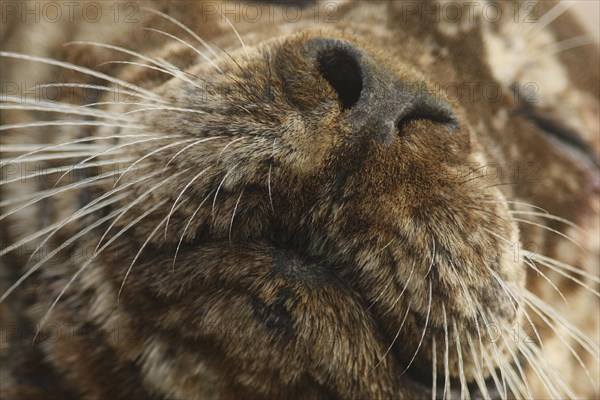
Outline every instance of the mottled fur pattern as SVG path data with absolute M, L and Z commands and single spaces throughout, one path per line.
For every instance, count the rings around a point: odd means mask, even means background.
M 231 12 L 242 3 L 150 1 L 134 6 L 136 21 L 107 19 L 91 24 L 75 12 L 75 21 L 32 21 L 4 6 L 2 32 L 2 288 L 2 397 L 8 399 L 57 398 L 412 398 L 597 397 L 599 320 L 598 307 L 600 95 L 597 44 L 589 44 L 574 18 L 558 4 L 546 1 L 535 4 L 536 23 L 526 24 L 530 3 L 493 3 L 504 13 L 492 21 L 481 10 L 491 3 L 481 2 L 457 19 L 438 18 L 449 2 L 343 2 L 308 4 L 292 22 L 280 5 L 252 3 L 270 18 L 238 18 Z M 94 85 L 61 88 L 51 100 L 27 97 L 28 88 L 51 83 Z M 126 11 L 132 3 L 92 3 L 110 16 L 114 6 Z M 402 119 L 388 119 L 408 101 L 418 105 Z M 87 70 L 48 63 L 48 59 L 74 64 Z M 514 6 L 525 14 L 516 19 Z

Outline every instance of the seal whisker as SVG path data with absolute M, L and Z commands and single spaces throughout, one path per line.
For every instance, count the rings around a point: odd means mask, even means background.
M 116 158 L 111 160 L 101 161 L 83 164 L 79 166 L 74 167 L 70 166 L 58 167 L 43 169 L 30 174 L 24 174 L 11 179 L 0 181 L 0 186 L 7 184 L 18 182 L 22 182 L 29 179 L 35 178 L 39 179 L 39 178 L 60 172 L 62 172 L 67 168 L 73 171 L 81 169 L 86 169 L 105 166 L 116 165 L 123 163 L 131 162 L 131 158 Z
M 189 149 L 190 149 L 201 143 L 219 139 L 224 138 L 223 136 L 214 136 L 216 137 L 212 137 L 201 139 L 200 139 L 186 146 L 177 152 L 166 164 L 164 168 L 165 169 L 180 155 Z
M 431 302 L 433 286 L 430 280 L 429 282 L 429 301 L 427 305 L 427 315 L 425 318 L 425 325 L 423 328 L 423 333 L 421 334 L 421 338 L 418 345 L 417 344 L 417 349 L 408 363 L 408 365 L 400 375 L 402 376 L 410 367 L 417 357 L 417 354 L 421 348 L 424 339 L 427 332 L 427 327 L 429 323 L 429 318 L 431 314 Z
M 45 237 L 43 241 L 39 244 L 29 258 L 28 263 L 32 260 L 35 255 L 58 231 L 69 223 L 77 220 L 89 214 L 89 210 L 93 210 L 97 209 L 96 204 L 100 202 L 108 197 L 110 202 L 107 205 L 111 204 L 116 201 L 124 200 L 124 196 L 115 196 L 115 193 L 123 190 L 132 185 L 133 184 L 128 184 L 107 192 L 98 198 L 85 205 L 70 216 L 64 219 L 58 224 L 56 224 L 51 233 Z M 135 183 L 139 182 L 142 180 L 150 178 L 153 174 L 151 174 Z
M 5 248 L 0 251 L 0 255 L 6 254 L 17 248 L 38 238 L 64 224 L 67 219 L 72 219 L 72 215 L 43 229 L 39 230 L 32 234 Z M 99 203 L 94 207 L 88 208 L 79 218 L 89 215 L 105 207 L 115 203 L 125 198 L 127 194 L 123 194 L 122 196 L 116 196 L 104 202 Z M 18 282 L 17 282 L 6 291 L 0 299 L 0 303 L 15 290 L 31 273 L 36 272 L 34 270 Z
M 136 66 L 156 71 L 161 72 L 174 78 L 180 79 L 185 82 L 190 84 L 198 89 L 203 89 L 203 88 L 185 76 L 185 74 L 172 72 L 171 70 L 151 65 L 141 63 L 132 61 L 122 61 L 114 60 L 112 61 L 106 61 L 101 63 L 96 66 L 98 67 L 112 64 L 129 65 Z
M 490 200 L 483 200 L 483 202 L 493 204 L 506 204 L 522 206 L 531 208 L 536 209 L 546 214 L 549 214 L 549 212 L 542 208 L 529 203 L 524 202 L 510 201 L 504 200 L 500 201 Z
M 540 379 L 544 387 L 553 398 L 564 398 L 564 395 L 560 391 L 559 386 L 565 391 L 570 398 L 575 398 L 572 391 L 564 381 L 557 373 L 555 369 L 551 364 L 539 351 L 534 344 L 527 341 L 522 341 L 520 340 L 515 342 L 519 349 L 520 353 L 524 355 L 526 359 L 531 366 L 533 371 Z
M 600 362 L 600 349 L 597 343 L 596 343 L 572 324 L 569 322 L 552 307 L 527 290 L 514 287 L 515 291 L 526 304 L 539 315 L 540 312 L 545 315 L 553 321 L 560 324 L 561 327 L 565 329 L 569 336 L 579 343 L 595 360 L 596 362 Z
M 102 147 L 98 149 L 91 148 L 89 151 L 80 151 L 66 152 L 62 153 L 54 152 L 50 154 L 45 154 L 38 155 L 34 157 L 24 157 L 19 160 L 19 163 L 24 164 L 42 161 L 60 160 L 82 158 L 97 154 L 97 150 L 101 150 L 107 147 Z M 5 166 L 9 164 L 16 164 L 15 160 L 5 159 L 0 159 L 1 165 Z M 113 155 L 123 154 L 123 152 L 114 152 Z
M 69 63 L 55 60 L 50 58 L 40 57 L 12 52 L 0 51 L 0 57 L 4 57 L 24 60 L 52 65 L 75 71 L 107 81 L 126 88 L 133 88 L 137 91 L 151 98 L 155 98 L 160 99 L 160 96 L 152 92 L 130 83 L 111 76 L 88 68 L 82 67 Z
M 164 235 L 166 240 L 169 221 L 171 216 L 173 213 L 177 204 L 183 195 L 190 186 L 198 179 L 203 176 L 205 172 L 209 170 L 211 167 L 209 166 L 204 169 L 197 174 L 186 184 L 177 197 L 173 203 L 173 204 L 167 216 L 165 227 Z
M 511 373 L 514 379 L 516 385 L 517 385 L 521 395 L 528 398 L 533 398 L 533 394 L 529 385 L 527 381 L 525 372 L 522 366 L 518 356 L 507 339 L 507 336 L 512 338 L 511 335 L 505 334 L 499 335 L 505 344 L 505 347 L 511 355 L 513 361 L 513 365 L 516 365 L 519 374 L 517 375 L 516 371 L 511 366 L 507 359 L 507 368 Z M 523 340 L 523 338 L 519 337 L 516 340 L 516 341 Z M 517 330 L 517 334 L 519 334 L 519 330 Z M 513 337 L 512 341 L 514 342 L 515 340 Z M 516 307 L 514 307 L 515 311 L 516 313 Z M 530 338 L 524 339 L 526 340 Z
M 425 277 L 427 277 L 431 271 L 432 268 L 435 262 L 436 251 L 435 250 L 435 239 L 433 235 L 431 237 L 432 245 L 431 256 L 431 262 L 429 266 L 426 274 Z
M 216 204 L 217 197 L 220 190 L 228 176 L 238 167 L 240 163 L 237 163 L 225 173 L 218 186 L 213 199 L 212 205 L 212 209 L 211 213 L 214 219 L 214 216 Z
M 385 286 L 380 292 L 378 296 L 373 300 L 369 306 L 366 311 L 368 312 L 379 300 L 388 289 L 393 282 L 393 279 L 389 279 Z M 382 248 L 375 254 L 379 254 L 385 250 L 389 245 L 395 241 L 395 238 L 393 238 Z M 415 262 L 413 262 L 409 276 L 407 280 L 407 285 L 405 285 L 405 289 L 410 280 L 414 271 L 415 266 Z M 392 304 L 386 312 L 386 313 L 393 309 L 398 301 L 401 299 L 401 294 Z
M 524 40 L 531 40 L 550 25 L 554 21 L 560 16 L 566 12 L 574 3 L 572 2 L 560 2 L 555 5 L 542 16 L 532 28 L 530 33 L 526 36 Z
M 197 34 L 188 27 L 176 19 L 160 11 L 151 8 L 145 7 L 141 7 L 142 10 L 152 13 L 161 17 L 173 23 L 182 29 L 186 32 L 201 44 L 218 59 L 220 58 L 218 54 Z
M 556 234 L 568 240 L 576 245 L 583 250 L 585 250 L 581 244 L 572 238 L 565 234 L 561 232 L 547 226 L 534 222 L 519 218 L 515 218 L 514 217 L 510 218 L 514 221 L 519 222 L 526 224 L 532 225 Z
M 126 272 L 118 292 L 117 295 L 117 303 L 119 303 L 122 292 L 127 279 L 135 263 L 138 259 L 141 254 L 152 238 L 161 227 L 166 222 L 169 215 L 168 215 L 160 221 L 144 242 L 131 263 Z M 184 204 L 188 199 L 184 199 L 175 209 L 176 210 Z
M 523 257 L 523 261 L 526 265 L 530 267 L 546 280 L 550 285 L 559 295 L 567 307 L 569 307 L 569 304 L 565 297 L 558 287 L 553 283 L 551 279 L 547 278 L 549 277 L 543 273 L 540 269 L 535 266 L 535 262 L 530 261 L 527 257 Z
M 474 374 L 474 378 L 478 388 L 483 396 L 484 400 L 491 400 L 491 397 L 487 388 L 483 374 L 483 367 L 481 362 L 480 364 L 481 355 L 477 352 L 473 343 L 473 340 L 469 332 L 470 331 L 466 331 L 467 338 L 467 342 L 471 353 L 471 359 L 475 365 Z M 479 327 L 477 324 L 477 329 L 479 332 Z
M 502 363 L 502 359 L 500 349 L 496 343 L 500 336 L 494 334 L 490 328 L 498 328 L 497 325 L 503 323 L 503 321 L 499 321 L 494 318 L 491 321 L 486 318 L 487 312 L 481 306 L 478 314 L 482 321 L 481 325 L 485 328 L 484 333 L 487 339 L 484 345 L 480 335 L 480 347 L 482 356 L 495 383 L 498 393 L 502 393 L 504 399 L 509 393 L 509 389 L 513 392 L 515 392 L 512 381 L 507 381 L 507 377 L 506 364 Z M 497 370 L 499 374 L 496 373 Z
M 489 373 L 494 383 L 496 389 L 498 393 L 502 393 L 504 387 L 503 383 L 498 375 L 494 366 L 491 360 L 491 356 L 486 349 L 483 343 L 482 335 L 480 330 L 478 330 L 479 348 L 479 354 L 481 355 L 482 363 L 486 366 Z M 488 336 L 490 331 L 486 329 Z
M 221 12 L 221 10 L 219 10 L 221 16 L 224 20 L 229 26 L 232 30 L 240 43 L 245 53 L 247 58 L 250 59 L 250 56 L 247 48 L 238 31 L 235 27 L 229 20 L 226 16 L 226 15 Z
M 443 400 L 446 400 L 446 396 L 451 394 L 451 389 L 450 375 L 449 364 L 449 346 L 448 329 L 447 316 L 444 302 L 442 302 L 442 310 L 444 333 L 445 342 L 444 361 L 444 381 L 443 396 Z
M 112 50 L 133 56 L 150 63 L 157 67 L 161 68 L 166 73 L 178 78 L 178 76 L 168 70 L 174 67 L 172 64 L 149 57 L 142 54 L 120 46 L 111 45 L 109 44 L 91 41 L 73 41 L 64 44 L 64 46 L 77 45 L 82 45 L 102 48 Z M 179 72 L 182 72 L 178 68 L 174 68 Z
M 436 400 L 437 398 L 437 355 L 436 340 L 435 335 L 432 335 L 432 342 L 431 346 L 432 358 L 432 368 L 431 366 L 432 374 L 432 378 L 431 399 Z
M 169 107 L 159 106 L 151 107 L 136 109 L 126 112 L 120 115 L 130 115 L 136 113 L 148 111 L 156 111 L 165 110 L 170 111 L 181 112 L 191 114 L 205 114 L 207 113 L 201 110 L 196 110 L 187 108 Z
M 31 267 L 16 280 L 0 297 L 0 304 L 17 288 L 27 279 L 50 259 L 60 252 L 60 251 L 74 243 L 72 241 L 81 237 L 108 220 L 108 216 L 100 219 L 91 225 L 79 231 L 71 237 L 71 241 L 66 241 L 59 246 Z
M 214 190 L 207 195 L 195 210 L 190 217 L 185 227 L 178 243 L 177 246 L 173 260 L 172 267 L 172 272 L 174 272 L 175 266 L 176 261 L 178 253 L 186 233 L 189 227 L 196 215 L 200 210 L 203 205 L 214 191 Z
M 385 352 L 373 369 L 371 370 L 369 374 L 372 374 L 375 369 L 381 364 L 387 355 L 391 350 L 399 336 L 410 310 L 410 307 L 407 307 L 406 313 L 405 313 L 401 323 L 397 331 L 397 332 L 388 348 L 387 348 Z
M 472 210 L 478 211 L 492 216 L 499 219 L 504 222 L 508 223 L 509 222 L 505 219 L 499 216 L 498 214 L 488 210 L 486 210 L 482 208 L 476 207 L 468 206 L 465 208 Z
M 139 93 L 134 90 L 130 90 L 124 89 L 120 86 L 116 87 L 110 87 L 99 85 L 79 83 L 72 83 L 69 82 L 65 83 L 38 84 L 27 90 L 34 91 L 38 89 L 53 88 L 73 88 L 90 89 L 107 92 L 119 95 L 120 94 L 125 94 L 129 96 L 148 100 L 162 104 L 170 104 L 165 100 L 156 98 Z
M 534 258 L 551 264 L 555 267 L 563 269 L 574 273 L 578 275 L 583 276 L 591 280 L 595 283 L 600 284 L 600 277 L 587 272 L 585 270 L 581 269 L 547 256 L 545 256 L 533 251 L 528 251 L 529 255 Z
M 582 233 L 584 232 L 584 229 L 578 225 L 564 218 L 559 217 L 548 213 L 543 213 L 537 212 L 512 210 L 509 212 L 513 215 L 526 215 L 544 218 L 561 222 L 569 226 Z
M 0 216 L 0 220 L 2 220 L 13 214 L 42 200 L 66 191 L 91 186 L 97 185 L 104 182 L 115 174 L 111 170 L 110 172 L 95 176 L 84 181 L 77 182 L 61 187 L 37 192 L 20 197 L 8 200 L 0 201 L 0 207 L 16 204 L 32 199 L 31 200 L 22 205 L 8 211 Z
M 415 268 L 415 262 L 413 261 L 412 267 L 406 282 L 402 290 L 391 305 L 386 311 L 384 314 L 389 314 L 394 308 L 398 302 L 403 296 L 404 293 L 408 287 L 409 284 L 412 278 Z M 369 308 L 367 310 L 371 308 L 378 300 L 381 296 L 385 290 L 384 288 L 380 294 L 373 302 Z M 390 280 L 389 280 L 387 285 L 386 288 L 394 281 Z
M 464 367 L 463 360 L 462 350 L 460 336 L 456 323 L 455 319 L 453 317 L 452 321 L 452 325 L 454 333 L 455 338 L 455 342 L 458 359 L 458 368 L 460 387 L 460 395 L 461 399 L 470 399 L 470 395 L 467 386 Z
M 241 141 L 245 139 L 244 137 L 240 137 L 231 141 L 226 145 L 223 148 L 219 154 L 219 155 L 217 158 L 217 162 L 219 161 L 226 150 L 229 146 L 237 142 Z
M 267 178 L 267 183 L 269 200 L 272 212 L 275 213 L 272 196 L 271 178 L 272 166 L 272 165 L 269 165 L 269 168 Z
M 527 392 L 526 388 L 523 385 L 512 365 L 507 360 L 500 356 L 497 361 L 497 365 L 499 366 L 502 376 L 505 377 L 507 385 L 510 391 L 510 394 L 514 396 L 525 396 Z M 505 334 L 501 332 L 500 337 L 506 343 L 504 338 Z
M 177 178 L 182 175 L 190 171 L 192 169 L 188 167 L 188 169 L 181 171 L 175 173 L 155 185 L 152 186 L 127 205 L 118 216 L 112 222 L 101 237 L 96 246 L 94 252 L 96 254 L 101 244 L 108 233 L 112 228 L 120 219 L 124 215 L 137 204 L 148 196 L 156 190 L 170 183 Z M 154 171 L 142 178 L 144 180 L 158 175 L 159 171 Z M 120 187 L 126 187 L 133 184 L 137 184 L 140 182 L 139 180 L 122 186 Z M 112 190 L 114 191 L 120 189 L 118 187 Z
M 188 138 L 168 144 L 152 151 L 146 154 L 139 158 L 133 163 L 126 168 L 119 176 L 112 187 L 115 187 L 125 175 L 127 173 L 131 170 L 142 161 L 156 154 L 177 146 L 197 140 L 195 139 L 190 139 Z
M 552 263 L 546 261 L 537 256 L 533 255 L 525 255 L 524 258 L 528 259 L 533 263 L 537 263 L 549 268 L 554 271 L 572 281 L 581 287 L 585 289 L 597 297 L 600 297 L 600 292 L 599 292 L 585 283 L 573 276 L 563 271 Z
M 242 189 L 240 194 L 235 204 L 231 219 L 229 226 L 229 241 L 231 244 L 232 240 L 232 231 L 234 220 L 236 213 L 237 210 L 246 186 L 245 185 Z
M 539 317 L 545 324 L 553 330 L 561 342 L 566 346 L 573 357 L 574 357 L 588 377 L 592 385 L 596 386 L 597 384 L 595 380 L 592 377 L 588 369 L 581 358 L 560 332 L 560 327 L 552 323 L 548 317 L 542 313 L 537 311 L 535 308 L 530 305 L 530 307 Z
M 47 127 L 56 126 L 60 127 L 67 126 L 78 126 L 101 127 L 110 127 L 132 129 L 142 130 L 148 128 L 142 125 L 132 124 L 115 123 L 98 121 L 78 120 L 53 120 L 49 121 L 40 121 L 0 125 L 0 131 L 15 129 L 24 129 L 36 127 Z
M 543 50 L 544 52 L 537 58 L 542 58 L 547 57 L 558 54 L 565 51 L 588 45 L 592 45 L 596 44 L 598 40 L 594 34 L 586 34 L 578 36 L 558 42 L 548 45 Z
M 546 275 L 535 266 L 536 262 L 550 269 L 571 280 L 582 287 L 586 289 L 596 296 L 600 297 L 600 293 L 572 275 L 565 272 L 560 269 L 561 268 L 587 278 L 596 283 L 600 283 L 600 278 L 586 272 L 580 269 L 539 254 L 532 251 L 526 251 L 530 254 L 520 257 L 525 264 L 529 266 L 537 272 L 553 287 L 562 298 L 564 302 L 568 305 L 568 303 L 562 292 L 556 286 Z M 505 238 L 485 228 L 482 229 L 484 230 L 508 244 L 507 250 L 511 251 L 513 247 L 513 244 Z
M 2 153 L 22 153 L 34 151 L 40 151 L 44 149 L 44 147 L 53 147 L 47 144 L 40 144 L 14 145 L 8 144 L 2 146 Z M 102 149 L 107 147 L 99 144 L 89 143 L 86 144 L 74 145 L 64 145 L 59 149 L 53 151 L 60 154 L 69 154 L 69 152 Z M 54 150 L 51 149 L 47 151 L 51 152 Z
M 517 308 L 514 304 L 516 303 L 525 316 L 533 331 L 536 336 L 537 342 L 544 351 L 544 344 L 539 332 L 530 315 L 527 311 L 526 305 L 520 301 L 519 296 L 510 289 L 498 275 L 497 273 L 493 272 L 492 275 L 499 284 L 504 292 L 512 299 L 511 304 L 513 309 L 517 314 Z
M 64 294 L 76 279 L 90 266 L 92 261 L 98 254 L 94 254 L 89 260 L 80 267 L 65 285 L 40 321 L 39 327 L 33 339 L 34 343 L 39 333 L 53 310 Z M 86 229 L 94 228 L 109 220 L 111 218 L 117 213 L 121 211 L 119 208 L 107 216 L 101 219 Z M 136 223 L 143 218 L 155 211 L 163 205 L 163 203 L 159 201 L 155 206 L 148 210 L 137 219 L 132 221 Z M 134 225 L 133 223 L 127 229 Z
M 223 70 L 209 57 L 198 49 L 187 42 L 167 32 L 158 29 L 152 28 L 142 28 L 145 30 L 157 33 L 163 35 L 172 39 L 178 42 L 191 49 L 214 67 L 220 72 L 223 73 Z M 217 58 L 221 58 L 218 55 Z
M 130 118 L 114 113 L 107 112 L 99 110 L 87 110 L 74 107 L 66 107 L 59 103 L 53 104 L 46 102 L 40 102 L 35 105 L 29 103 L 23 102 L 17 104 L 13 104 L 6 102 L 0 103 L 0 110 L 10 110 L 33 111 L 39 111 L 86 116 L 92 116 L 97 118 L 128 122 Z
M 66 292 L 71 285 L 79 276 L 85 269 L 85 267 L 90 263 L 88 262 L 74 273 L 70 280 L 65 284 L 48 309 L 40 321 L 39 325 L 33 338 L 32 343 L 36 343 L 35 342 L 40 332 L 44 327 L 48 318 L 62 297 Z M 78 233 L 82 234 L 87 233 L 100 226 L 111 219 L 114 215 L 121 210 L 116 210 L 95 222 L 80 232 Z M 33 266 L 36 267 L 43 265 L 43 262 L 47 261 L 45 258 L 43 261 Z M 64 246 L 70 243 L 69 242 L 65 242 L 63 245 Z M 30 271 L 31 271 L 35 268 L 31 268 Z
M 176 138 L 180 137 L 180 135 L 176 135 L 158 136 L 151 135 L 150 138 L 143 139 L 116 145 L 106 150 L 99 153 L 94 154 L 78 163 L 76 166 L 78 166 L 88 162 L 98 157 L 109 154 L 115 154 L 115 150 L 123 149 L 127 147 L 139 144 L 151 142 L 159 140 L 164 140 Z M 68 171 L 60 176 L 58 180 L 54 183 L 54 187 L 56 187 L 68 173 Z M 113 186 L 114 188 L 119 181 L 118 179 Z M 123 174 L 121 174 L 119 178 L 120 179 Z M 137 161 L 140 162 L 139 158 Z M 128 168 L 130 169 L 131 165 Z
M 536 267 L 534 263 L 528 261 L 526 257 L 519 257 L 524 263 L 533 269 L 544 278 L 559 295 L 563 300 L 568 307 L 568 303 L 562 292 L 559 289 L 545 274 Z M 509 246 L 505 248 L 509 252 L 513 249 L 513 244 L 508 240 L 500 235 L 486 228 L 483 228 L 484 231 L 489 232 L 488 233 L 504 242 Z M 492 269 L 492 273 L 494 273 Z
M 81 214 L 101 201 L 106 198 L 114 197 L 114 194 L 125 189 L 132 184 L 128 184 L 120 187 L 116 189 L 113 189 L 105 193 L 101 196 L 93 200 L 78 210 L 72 215 L 69 218 L 65 219 L 63 223 L 57 227 L 37 246 L 35 250 L 29 258 L 28 263 L 40 249 L 62 228 L 72 221 L 81 218 Z M 146 176 L 138 180 L 134 183 L 138 183 L 155 175 L 154 173 Z
M 545 316 L 550 314 L 544 313 L 533 304 L 526 299 L 524 299 L 521 297 L 530 307 L 542 320 L 542 321 L 554 331 L 562 342 L 566 345 L 571 353 L 574 357 L 580 364 L 590 379 L 592 378 L 587 368 L 581 359 L 570 345 L 566 341 L 560 333 L 557 326 L 551 323 L 551 321 Z M 537 336 L 538 334 L 538 342 L 542 348 L 543 352 L 543 342 L 539 336 L 535 327 L 531 321 L 532 320 L 528 317 Z M 581 346 L 585 348 L 592 357 L 597 358 L 595 354 L 591 353 L 589 349 L 584 344 L 580 343 Z M 531 364 L 534 369 L 541 368 L 533 364 Z M 567 385 L 563 381 L 562 385 Z M 574 339 L 578 341 L 577 337 Z M 521 306 L 523 309 L 525 308 Z M 542 380 L 544 379 L 540 377 Z M 527 343 L 529 342 L 525 341 Z
M 86 266 L 91 264 L 93 260 L 97 258 L 107 248 L 119 237 L 141 221 L 158 209 L 162 206 L 168 201 L 164 200 L 159 202 L 148 210 L 141 214 L 111 237 L 102 247 L 94 251 L 90 258 L 82 268 L 86 267 Z M 120 214 L 124 211 L 127 206 L 124 206 L 117 210 Z
M 273 162 L 270 162 L 269 165 L 268 175 L 267 180 L 268 192 L 271 209 L 274 214 L 275 214 L 272 195 L 271 178 L 272 168 Z M 274 158 L 275 148 L 276 139 L 274 139 L 272 145 L 271 160 L 275 159 Z
M 75 144 L 91 142 L 98 140 L 105 140 L 121 138 L 142 137 L 155 137 L 159 135 L 141 134 L 134 135 L 128 134 L 126 135 L 95 136 L 90 136 L 75 140 L 51 145 L 49 144 L 42 144 L 34 145 L 32 146 L 37 148 L 27 153 L 21 155 L 15 158 L 8 160 L 3 163 L 0 163 L 0 167 L 4 166 L 6 162 L 7 163 L 13 163 L 18 161 L 28 156 L 35 154 L 46 151 L 53 151 L 54 149 L 58 149 L 62 151 L 63 146 L 67 146 Z M 11 145 L 3 145 L 1 150 L 6 151 L 6 149 L 12 149 Z M 83 146 L 91 146 L 91 144 Z
M 164 103 L 156 102 L 148 102 L 126 101 L 97 101 L 99 102 L 88 103 L 82 104 L 77 106 L 77 109 L 82 109 L 95 108 L 99 106 L 112 105 L 127 105 L 150 106 L 167 106 L 171 103 L 162 102 Z M 123 116 L 124 113 L 115 112 L 114 114 L 117 116 Z

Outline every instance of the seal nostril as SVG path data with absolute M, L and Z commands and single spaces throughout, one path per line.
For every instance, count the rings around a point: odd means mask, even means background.
M 342 111 L 348 111 L 345 115 L 355 131 L 361 134 L 372 134 L 381 143 L 391 143 L 396 136 L 405 134 L 413 128 L 407 127 L 413 120 L 428 121 L 451 132 L 460 131 L 460 123 L 451 106 L 445 99 L 428 90 L 424 82 L 419 82 L 419 87 L 424 91 L 416 90 L 414 85 L 401 83 L 398 76 L 356 45 L 342 40 L 322 38 L 314 38 L 307 42 L 305 55 L 320 75 L 336 93 Z M 300 86 L 299 91 L 304 95 L 307 89 Z
M 434 106 L 422 103 L 397 119 L 395 124 L 398 133 L 401 137 L 406 134 L 406 129 L 407 125 L 414 121 L 421 120 L 425 120 L 433 122 L 438 125 L 444 126 L 446 128 L 451 131 L 455 131 L 461 128 L 460 127 L 458 122 L 451 110 L 439 105 Z
M 343 49 L 332 48 L 321 52 L 317 58 L 317 67 L 323 78 L 327 81 L 337 94 L 342 110 L 347 110 L 353 107 L 358 102 L 363 87 L 363 83 L 360 66 L 354 56 Z

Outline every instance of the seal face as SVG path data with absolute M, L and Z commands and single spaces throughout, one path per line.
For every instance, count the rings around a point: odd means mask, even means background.
M 3 279 L 2 318 L 30 335 L 11 334 L 3 368 L 7 398 L 32 398 L 51 390 L 66 397 L 134 398 L 274 398 L 572 397 L 598 393 L 588 380 L 564 371 L 598 373 L 598 141 L 599 75 L 576 60 L 598 56 L 596 44 L 563 48 L 579 29 L 569 16 L 543 27 L 543 20 L 563 12 L 560 4 L 548 9 L 540 2 L 538 32 L 509 15 L 510 5 L 496 5 L 506 14 L 491 22 L 482 3 L 452 23 L 435 17 L 448 12 L 448 3 L 358 2 L 335 3 L 336 24 L 327 24 L 328 3 L 305 4 L 297 21 L 290 23 L 283 12 L 297 6 L 251 4 L 261 13 L 274 12 L 279 16 L 249 21 L 246 7 L 232 23 L 227 7 L 249 5 L 231 2 L 157 3 L 151 8 L 140 7 L 137 21 L 91 25 L 84 18 L 57 25 L 14 21 L 2 43 L 3 82 L 60 90 L 55 98 L 29 99 L 20 89 L 3 95 L 2 219 L 3 255 L 8 267 Z M 60 58 L 25 50 L 19 32 L 37 37 L 59 32 L 67 43 Z M 564 317 L 565 303 L 585 309 Z M 536 50 L 521 60 L 524 44 Z M 456 2 L 460 10 L 472 5 Z

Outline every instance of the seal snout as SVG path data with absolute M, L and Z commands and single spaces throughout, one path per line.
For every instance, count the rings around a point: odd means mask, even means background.
M 449 104 L 438 95 L 427 89 L 425 84 L 421 79 L 417 78 L 410 82 L 400 80 L 397 75 L 356 45 L 344 40 L 336 39 L 317 38 L 307 41 L 307 57 L 313 59 L 318 72 L 336 93 L 341 110 L 347 113 L 347 117 L 357 133 L 369 132 L 377 140 L 382 143 L 389 143 L 398 135 L 404 135 L 409 133 L 405 128 L 410 121 L 419 120 L 430 121 L 451 131 L 457 131 L 460 125 Z

